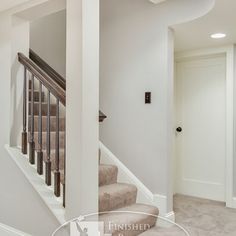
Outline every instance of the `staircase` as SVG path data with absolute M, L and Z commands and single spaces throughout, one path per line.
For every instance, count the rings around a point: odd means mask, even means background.
M 111 234 L 114 236 L 134 236 L 139 235 L 144 232 L 155 226 L 158 214 L 159 213 L 157 208 L 153 206 L 142 204 L 136 203 L 137 195 L 137 190 L 136 186 L 130 184 L 122 183 L 117 183 L 118 169 L 116 166 L 111 165 L 107 165 L 99 164 L 99 211 L 100 213 L 99 220 L 105 223 L 105 234 Z
M 19 53 L 19 62 L 25 66 L 23 106 L 23 113 L 22 152 L 28 155 L 30 164 L 37 164 L 37 171 L 39 175 L 45 175 L 45 183 L 49 186 L 54 183 L 54 193 L 58 198 L 61 194 L 61 188 L 63 188 L 63 204 L 65 207 L 65 180 L 66 176 L 65 169 L 66 158 L 65 151 L 65 139 L 66 127 L 65 123 L 66 85 L 65 80 L 59 75 L 36 54 L 31 49 L 30 54 L 30 59 Z M 158 212 L 158 208 L 148 205 L 136 203 L 137 197 L 137 190 L 136 186 L 130 184 L 117 182 L 118 170 L 116 166 L 103 164 L 99 163 L 99 220 L 105 223 L 105 233 L 113 235 L 134 236 L 139 235 L 144 232 L 153 227 L 156 223 Z M 101 111 L 99 114 L 99 121 L 102 122 L 106 117 Z M 54 182 L 50 181 L 54 175 Z

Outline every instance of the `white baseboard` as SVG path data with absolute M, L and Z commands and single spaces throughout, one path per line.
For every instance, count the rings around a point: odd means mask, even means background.
M 225 197 L 224 192 L 225 194 L 224 186 L 223 184 L 211 182 L 203 181 L 201 181 L 193 179 L 183 178 L 181 180 L 177 186 L 177 192 L 182 194 L 192 196 L 197 197 L 214 200 L 217 201 L 224 201 L 225 199 Z
M 164 227 L 169 227 L 173 226 L 173 223 L 175 223 L 175 213 L 173 211 L 169 212 L 168 213 L 167 204 L 167 197 L 163 195 L 155 194 L 154 195 L 154 201 L 153 201 L 155 206 L 159 209 L 159 218 L 157 222 L 157 226 Z
M 168 215 L 167 204 L 167 197 L 163 195 L 155 194 L 153 196 L 153 202 L 156 207 L 158 207 L 160 216 L 161 216 L 165 217 L 166 215 L 167 213 Z
M 175 222 L 175 215 L 174 211 L 171 212 L 166 215 L 166 218 L 170 220 L 171 221 Z
M 156 225 L 160 227 L 162 227 L 166 228 L 171 227 L 175 224 L 175 214 L 173 211 L 168 213 L 164 216 L 161 216 L 159 217 Z
M 232 204 L 229 206 L 227 207 L 231 208 L 235 208 L 236 210 L 236 198 L 235 196 L 232 200 Z

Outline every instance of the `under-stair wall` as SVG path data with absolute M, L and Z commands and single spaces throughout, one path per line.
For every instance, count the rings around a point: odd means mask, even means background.
M 56 218 L 45 204 L 33 187 L 28 181 L 17 165 L 6 151 L 1 152 L 0 165 L 0 171 L 1 175 L 0 182 L 1 189 L 0 198 L 0 222 L 11 226 L 27 233 L 34 236 L 50 236 L 55 229 L 61 225 Z

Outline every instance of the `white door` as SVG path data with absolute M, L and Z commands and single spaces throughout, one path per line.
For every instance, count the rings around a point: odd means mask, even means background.
M 176 128 L 181 126 L 182 132 L 176 132 L 176 192 L 182 194 L 220 201 L 225 201 L 225 172 L 226 150 L 226 60 L 225 55 L 212 58 L 198 59 L 194 59 L 177 63 L 176 68 Z

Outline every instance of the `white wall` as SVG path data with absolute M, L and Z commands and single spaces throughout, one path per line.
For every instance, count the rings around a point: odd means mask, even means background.
M 68 0 L 67 3 L 67 87 L 66 127 L 67 127 L 66 140 L 66 154 L 67 158 L 66 163 L 66 215 L 67 219 L 83 214 L 93 213 L 98 211 L 98 160 L 99 138 L 98 132 L 99 92 L 99 1 L 95 0 Z
M 99 2 L 96 0 L 67 0 L 68 8 L 67 55 L 68 59 L 67 68 L 67 120 L 67 151 L 66 206 L 66 215 L 68 219 L 85 213 L 97 212 L 98 208 L 98 144 L 99 140 L 98 136 L 99 86 Z M 12 169 L 3 162 L 3 157 L 9 159 L 3 147 L 7 144 L 15 145 L 18 144 L 18 136 L 22 126 L 20 119 L 16 126 L 15 122 L 17 118 L 22 116 L 22 88 L 18 84 L 18 80 L 23 79 L 22 68 L 17 61 L 16 51 L 26 52 L 29 45 L 29 24 L 27 28 L 27 21 L 37 18 L 42 14 L 44 15 L 57 10 L 63 8 L 65 1 L 61 0 L 32 0 L 25 5 L 0 15 L 0 74 L 1 78 L 0 97 L 4 104 L 2 111 L 0 126 L 1 133 L 0 138 L 0 166 L 8 172 Z M 22 219 L 22 212 L 17 210 L 14 214 L 15 221 L 20 223 L 15 227 L 25 231 L 30 231 L 28 223 Z M 5 181 L 6 186 L 10 186 L 14 190 L 21 186 L 15 179 L 16 177 L 20 183 L 24 180 L 12 174 L 12 182 L 7 181 L 5 172 L 2 172 L 2 181 Z M 37 211 L 45 211 L 46 215 L 48 213 L 44 208 L 38 209 L 37 205 L 29 205 L 26 219 L 30 218 L 29 222 L 33 225 L 32 221 L 37 220 L 34 216 Z M 49 225 L 54 228 L 54 222 L 48 217 L 42 217 L 38 225 L 39 229 L 35 226 L 35 231 L 41 233 L 40 235 L 46 235 L 44 231 L 48 230 L 48 228 L 41 228 L 44 223 L 44 218 L 47 222 L 46 226 Z M 0 214 L 4 217 L 5 210 L 12 204 L 10 198 L 0 199 L 0 206 L 4 207 Z M 37 204 L 38 199 L 31 200 L 32 191 L 23 187 L 25 201 L 31 201 Z M 13 191 L 9 193 L 14 196 L 15 204 L 21 206 L 21 199 L 17 198 L 19 192 Z M 21 19 L 16 23 L 22 23 L 13 28 L 12 21 L 13 14 Z M 10 221 L 8 217 L 3 223 L 14 226 L 14 222 Z M 25 30 L 23 34 L 16 34 L 21 27 Z M 3 189 L 8 195 L 9 188 Z M 21 208 L 25 207 L 24 201 Z M 19 36 L 17 41 L 15 35 Z
M 234 145 L 234 158 L 233 173 L 234 177 L 233 175 L 233 186 L 234 184 L 233 191 L 234 197 L 236 197 L 236 145 Z M 234 83 L 234 140 L 236 140 L 236 83 Z M 236 77 L 236 45 L 234 45 L 234 77 Z M 236 202 L 236 199 L 235 200 Z
M 30 25 L 30 47 L 43 59 L 54 69 L 65 78 L 66 72 L 66 10 L 61 11 L 42 18 L 32 21 Z
M 16 6 L 23 3 L 27 1 L 28 0 L 1 0 L 0 7 L 0 11 L 3 11 L 15 6 Z
M 21 144 L 21 136 L 23 120 L 23 116 L 18 115 L 22 112 L 23 102 L 22 92 L 23 90 L 23 85 L 22 81 L 24 73 L 24 69 L 22 65 L 18 61 L 18 57 L 16 53 L 21 52 L 27 55 L 29 46 L 29 22 L 16 16 L 12 16 L 11 19 L 11 86 L 11 121 L 11 125 L 10 146 L 17 146 Z
M 153 193 L 168 196 L 168 211 L 172 210 L 171 198 L 172 192 L 171 162 L 173 145 L 173 113 L 173 34 L 168 30 L 168 26 L 196 18 L 205 14 L 213 7 L 214 0 L 188 1 L 184 0 L 172 1 L 167 1 L 159 5 L 154 5 L 147 1 L 139 0 L 135 1 L 129 0 L 122 1 L 110 0 L 102 0 L 101 4 L 100 71 L 100 108 L 108 117 L 100 127 L 100 137 L 102 142 L 136 175 Z M 144 105 L 144 91 L 152 91 L 152 104 Z
M 11 52 L 15 50 L 11 46 L 11 42 L 12 36 L 11 31 L 13 24 L 13 20 L 10 13 L 0 14 L 0 30 L 1 34 L 0 41 L 0 58 L 1 66 L 0 64 L 1 76 L 1 89 L 0 96 L 2 103 L 1 113 L 2 111 L 0 128 L 1 132 L 0 139 L 0 171 L 1 175 L 0 182 L 1 189 L 0 196 L 0 222 L 5 223 L 21 230 L 38 236 L 45 235 L 49 236 L 52 230 L 56 228 L 58 224 L 55 218 L 46 207 L 20 172 L 19 170 L 11 160 L 4 149 L 4 144 L 9 143 L 10 139 L 10 131 L 13 126 L 13 120 L 9 119 L 10 113 L 13 114 L 10 104 L 14 104 L 14 102 L 10 95 L 14 90 L 16 93 L 16 97 L 21 98 L 20 94 L 16 92 L 18 87 L 16 85 L 17 81 L 12 82 L 11 73 L 17 71 L 11 71 L 11 64 L 15 65 L 16 55 L 13 59 Z M 14 107 L 16 109 L 14 113 L 16 116 L 20 114 L 20 107 L 21 101 L 17 101 Z M 39 222 L 45 226 L 43 228 L 39 223 Z
M 59 222 L 57 221 L 55 217 L 48 208 L 27 180 L 23 174 L 6 152 L 1 151 L 0 171 L 1 173 L 0 184 L 1 188 L 0 195 L 0 222 L 30 234 L 34 236 L 50 236 L 54 230 L 60 226 Z
M 4 145 L 9 143 L 13 145 L 18 144 L 18 136 L 21 131 L 22 103 L 22 89 L 23 77 L 22 68 L 17 61 L 17 57 L 16 52 L 19 50 L 23 52 L 29 47 L 29 41 L 27 38 L 29 30 L 29 24 L 23 20 L 13 17 L 18 11 L 23 10 L 36 4 L 39 4 L 40 0 L 28 2 L 26 5 L 0 14 L 0 76 L 1 80 L 0 93 L 0 100 L 2 100 L 0 130 L 1 130 L 0 139 L 0 171 L 1 175 L 0 182 L 1 189 L 0 194 L 0 222 L 4 223 L 31 234 L 37 236 L 43 235 L 48 236 L 58 227 L 58 223 L 56 219 L 38 196 L 11 159 L 5 150 Z M 46 2 L 43 0 L 41 2 Z

